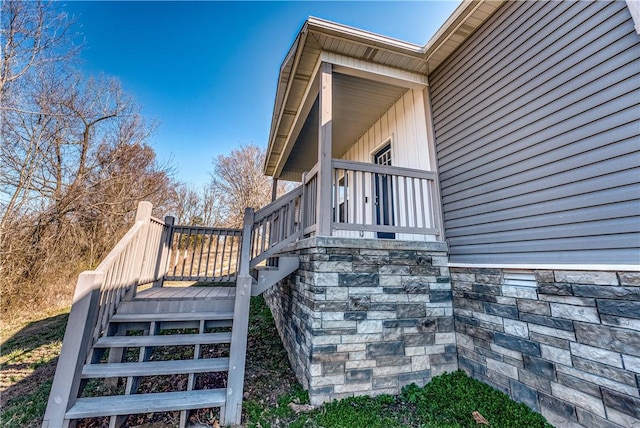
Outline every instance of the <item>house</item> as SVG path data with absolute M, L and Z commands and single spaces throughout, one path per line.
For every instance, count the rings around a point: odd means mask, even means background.
M 81 274 L 43 426 L 67 425 L 80 417 L 109 416 L 115 427 L 130 413 L 181 410 L 181 426 L 186 423 L 188 409 L 219 406 L 224 424 L 240 422 L 249 295 L 264 293 L 298 379 L 309 391 L 312 404 L 359 394 L 396 394 L 409 383 L 424 384 L 440 373 L 461 369 L 542 413 L 557 426 L 629 427 L 640 423 L 640 46 L 638 10 L 634 2 L 513 2 L 484 0 L 463 2 L 424 47 L 310 17 L 281 65 L 264 172 L 277 180 L 300 181 L 300 186 L 257 212 L 247 210 L 243 230 L 179 226 L 150 216 L 150 207 L 142 203 L 134 226 L 97 270 Z M 148 374 L 188 373 L 188 391 L 138 395 L 139 377 Z M 77 398 L 88 378 L 126 378 L 124 396 Z M 153 347 L 174 343 L 194 345 L 194 360 L 159 364 L 148 359 Z M 163 280 L 236 281 L 236 287 L 170 289 Z M 197 390 L 195 378 L 208 371 L 228 371 L 228 381 L 217 389 Z M 228 358 L 200 358 L 201 345 L 231 343 Z M 161 330 L 177 326 L 198 327 L 198 335 L 157 335 Z M 139 363 L 122 362 L 126 347 L 139 347 Z M 143 336 L 124 336 L 137 328 Z M 232 330 L 210 333 L 212 327 Z
M 573 423 L 588 426 L 629 426 L 640 423 L 640 274 L 640 162 L 640 38 L 626 2 L 516 2 L 484 1 L 463 3 L 426 46 L 417 46 L 314 18 L 307 20 L 281 67 L 264 173 L 280 179 L 301 181 L 316 203 L 315 225 L 304 224 L 305 237 L 289 248 L 300 255 L 301 267 L 291 278 L 265 292 L 299 379 L 309 390 L 313 404 L 354 394 L 398 393 L 405 383 L 425 383 L 435 374 L 459 368 L 525 403 L 558 424 Z

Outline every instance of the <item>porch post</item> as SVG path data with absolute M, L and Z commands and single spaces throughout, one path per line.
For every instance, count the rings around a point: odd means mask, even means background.
M 332 208 L 331 194 L 332 180 L 332 170 L 331 166 L 332 156 L 332 64 L 323 62 L 320 68 L 319 109 L 320 118 L 319 123 L 318 154 L 318 180 L 317 203 L 317 227 L 316 234 L 319 236 L 331 236 Z
M 277 178 L 273 178 L 272 181 L 272 189 L 271 202 L 275 201 L 277 198 L 277 194 L 278 180 Z

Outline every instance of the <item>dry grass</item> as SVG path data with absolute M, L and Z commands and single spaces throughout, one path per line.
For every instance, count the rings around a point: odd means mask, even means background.
M 67 320 L 68 308 L 44 311 L 40 316 L 29 315 L 23 311 L 19 317 L 7 319 L 5 315 L 0 332 L 1 341 L 0 354 L 0 406 L 3 410 L 0 416 L 0 425 L 8 427 L 35 427 L 39 426 L 55 369 Z
M 2 295 L 0 302 L 0 314 L 2 321 L 0 328 L 0 334 L 4 340 L 5 336 L 22 325 L 48 317 L 70 306 L 72 301 L 77 275 L 72 278 L 67 278 L 55 281 L 40 281 L 33 283 L 9 282 L 7 278 L 0 278 L 0 288 Z
M 40 426 L 55 369 L 68 314 L 68 309 L 60 311 L 48 311 L 40 316 L 3 323 L 1 328 L 2 346 L 0 350 L 1 377 L 0 384 L 0 405 L 3 411 L 0 415 L 0 426 L 20 428 Z M 277 406 L 278 397 L 289 392 L 297 383 L 277 334 L 269 311 L 261 298 L 253 298 L 251 306 L 251 315 L 245 384 L 245 398 L 253 403 L 267 408 Z M 178 411 L 145 415 L 131 415 L 124 426 L 139 426 L 159 428 L 177 427 L 179 416 Z M 183 376 L 165 376 L 161 377 L 143 378 L 140 388 L 146 390 L 180 387 L 187 379 Z M 202 409 L 191 412 L 190 422 L 211 426 L 218 417 L 217 409 Z M 218 372 L 205 375 L 198 376 L 197 388 L 223 387 L 227 376 Z M 203 354 L 208 357 L 225 355 L 229 351 L 222 344 L 203 348 Z M 109 422 L 105 417 L 81 421 L 79 426 L 86 428 L 107 427 Z M 87 385 L 86 395 L 92 395 L 104 389 L 104 385 Z M 175 358 L 176 349 L 157 349 L 166 354 L 167 358 Z

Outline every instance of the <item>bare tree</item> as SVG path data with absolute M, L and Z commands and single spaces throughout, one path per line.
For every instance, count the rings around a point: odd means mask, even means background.
M 0 62 L 0 108 L 1 118 L 0 129 L 2 140 L 0 147 L 0 242 L 8 219 L 15 211 L 19 211 L 31 201 L 28 189 L 34 185 L 32 173 L 41 162 L 46 152 L 41 148 L 48 143 L 54 126 L 49 120 L 56 113 L 43 93 L 62 92 L 58 84 L 52 85 L 50 77 L 57 74 L 64 78 L 65 69 L 73 58 L 76 50 L 70 42 L 70 22 L 64 13 L 60 13 L 52 2 L 36 2 L 2 1 L 0 8 L 2 50 Z M 19 132 L 27 128 L 30 132 Z
M 71 67 L 74 49 L 66 35 L 71 31 L 66 16 L 58 11 L 58 3 L 3 1 L 2 6 L 2 55 L 0 86 L 2 122 L 0 128 L 0 282 L 3 310 L 40 302 L 52 296 L 70 297 L 70 289 L 58 285 L 80 270 L 95 265 L 129 226 L 137 201 L 146 199 L 159 206 L 170 200 L 173 186 L 170 167 L 158 164 L 149 142 L 155 127 L 144 120 L 135 101 L 124 92 L 116 79 L 103 77 L 87 79 Z
M 34 1 L 30 2 L 18 1 L 3 1 L 0 7 L 2 53 L 0 69 L 0 93 L 2 104 L 7 108 L 17 108 L 6 103 L 10 100 L 4 96 L 9 90 L 8 85 L 24 76 L 32 70 L 44 65 L 59 64 L 73 58 L 79 47 L 74 47 L 70 39 L 72 35 L 70 31 L 72 23 L 68 16 L 57 8 L 53 1 Z
M 213 160 L 214 167 L 212 178 L 212 187 L 218 190 L 223 204 L 223 214 L 228 225 L 234 227 L 241 227 L 245 208 L 249 207 L 258 209 L 268 204 L 271 200 L 272 178 L 264 175 L 262 171 L 265 155 L 265 150 L 249 143 L 231 151 L 230 155 L 220 155 Z
M 202 199 L 200 211 L 202 218 L 202 222 L 204 225 L 221 227 L 225 224 L 225 220 L 223 216 L 223 201 L 221 189 L 213 186 L 209 183 L 204 185 L 201 189 L 201 195 Z
M 176 197 L 172 211 L 176 219 L 177 224 L 197 226 L 203 226 L 222 227 L 224 223 L 221 194 L 219 190 L 209 185 L 204 185 L 199 188 L 195 186 L 182 183 L 175 188 L 175 197 Z

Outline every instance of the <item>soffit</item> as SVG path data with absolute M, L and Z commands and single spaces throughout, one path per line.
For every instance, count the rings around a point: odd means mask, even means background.
M 355 141 L 356 142 L 408 89 L 384 83 L 338 73 L 333 73 L 332 158 L 341 158 Z M 317 163 L 318 153 L 318 102 L 317 97 L 295 142 L 280 175 L 290 177 L 296 180 L 300 180 L 302 172 L 307 171 Z
M 427 69 L 426 74 L 429 75 L 443 62 L 478 28 L 496 11 L 505 0 L 475 0 L 471 1 L 463 1 L 436 33 L 423 48 L 423 56 L 426 60 L 426 65 Z
M 308 37 L 307 25 L 306 23 L 282 66 L 277 89 L 268 147 L 265 162 L 264 171 L 266 175 L 273 176 L 282 153 L 286 148 L 286 143 L 289 139 L 296 119 L 302 106 L 307 88 L 314 75 L 314 71 L 321 54 L 321 50 L 316 41 Z M 282 71 L 288 71 L 290 75 L 283 79 Z M 298 121 L 306 119 L 298 117 Z

